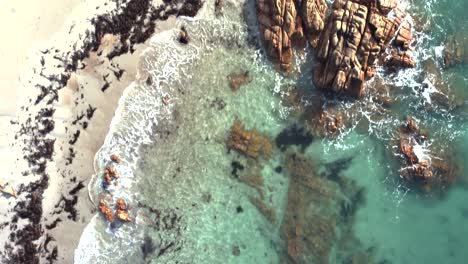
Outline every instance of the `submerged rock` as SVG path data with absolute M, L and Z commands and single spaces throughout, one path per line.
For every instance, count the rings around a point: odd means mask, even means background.
M 287 203 L 284 216 L 281 225 L 281 236 L 286 244 L 284 258 L 281 263 L 331 263 L 333 259 L 337 263 L 349 263 L 345 261 L 359 252 L 366 254 L 359 246 L 359 242 L 354 236 L 352 230 L 354 216 L 358 207 L 363 201 L 363 193 L 354 182 L 343 177 L 332 180 L 328 177 L 322 177 L 317 172 L 316 166 L 313 161 L 299 154 L 293 153 L 286 157 L 286 166 L 290 175 Z M 347 247 L 347 251 L 341 250 L 335 251 Z
M 447 68 L 455 66 L 460 64 L 464 64 L 468 63 L 468 41 L 465 36 L 461 33 L 459 33 L 448 37 L 445 43 L 445 46 L 443 52 L 443 56 L 444 66 Z
M 273 146 L 270 141 L 267 137 L 254 130 L 245 130 L 243 125 L 240 121 L 236 120 L 231 128 L 229 136 L 226 143 L 229 149 L 233 149 L 242 153 L 252 158 L 257 158 L 260 156 L 267 158 L 269 158 L 273 150 Z
M 263 200 L 252 196 L 250 196 L 249 199 L 250 201 L 258 210 L 271 224 L 275 224 L 276 222 L 276 213 L 273 207 L 268 206 Z
M 250 76 L 248 71 L 243 71 L 245 72 L 237 73 L 231 73 L 228 77 L 229 82 L 229 86 L 233 92 L 239 90 L 240 87 L 249 83 L 253 80 L 252 79 Z
M 286 128 L 276 137 L 275 141 L 277 146 L 281 151 L 285 151 L 289 145 L 295 145 L 300 146 L 303 152 L 313 141 L 313 137 L 310 132 L 294 123 L 291 127 Z

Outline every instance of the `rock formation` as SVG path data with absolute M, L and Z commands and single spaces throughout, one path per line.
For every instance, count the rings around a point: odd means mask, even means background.
M 293 53 L 291 40 L 292 36 L 296 31 L 296 16 L 297 16 L 295 3 L 291 0 L 258 0 L 258 18 L 260 31 L 263 36 L 268 54 L 279 64 L 282 70 L 289 71 L 292 66 Z
M 335 0 L 332 6 L 332 11 L 329 17 L 324 19 L 327 8 L 325 0 L 305 0 L 301 1 L 283 0 L 258 0 L 258 16 L 260 31 L 264 40 L 267 52 L 285 73 L 292 69 L 293 61 L 293 48 L 298 39 L 306 38 L 312 47 L 316 48 L 316 56 L 319 62 L 318 66 L 314 72 L 314 84 L 321 89 L 345 93 L 352 96 L 358 97 L 363 94 L 365 81 L 373 76 L 375 72 L 375 63 L 380 59 L 391 67 L 414 67 L 414 62 L 408 51 L 412 40 L 411 25 L 405 18 L 405 13 L 398 9 L 396 0 Z
M 314 77 L 316 86 L 323 89 L 330 89 L 336 92 L 344 92 L 349 95 L 358 97 L 363 95 L 365 79 L 373 77 L 375 70 L 374 65 L 379 58 L 386 53 L 388 57 L 383 61 L 395 65 L 409 67 L 415 66 L 413 60 L 407 52 L 412 38 L 410 23 L 404 20 L 405 14 L 396 8 L 396 1 L 337 0 L 333 4 L 333 11 L 321 36 L 317 53 L 317 59 L 321 62 L 315 72 Z M 391 44 L 394 52 L 386 52 Z M 393 10 L 393 16 L 387 15 Z
M 291 70 L 293 61 L 293 44 L 307 38 L 313 47 L 317 47 L 318 37 L 324 26 L 324 18 L 327 7 L 324 0 L 304 0 L 300 1 L 286 0 L 257 0 L 259 27 L 268 53 L 283 71 L 287 72 Z

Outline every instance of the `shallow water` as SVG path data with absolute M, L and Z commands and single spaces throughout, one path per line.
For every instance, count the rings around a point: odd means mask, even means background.
M 122 175 L 118 185 L 103 191 L 101 176 L 90 183 L 90 193 L 95 201 L 107 194 L 109 202 L 121 197 L 129 202 L 136 224 L 125 224 L 112 227 L 98 214 L 84 231 L 75 256 L 75 263 L 294 263 L 289 255 L 287 230 L 295 220 L 300 234 L 313 234 L 303 240 L 312 240 L 315 247 L 300 249 L 303 256 L 295 259 L 297 263 L 464 263 L 468 256 L 468 228 L 465 224 L 468 216 L 466 180 L 468 155 L 467 83 L 468 69 L 462 65 L 443 70 L 439 49 L 453 32 L 468 30 L 468 21 L 461 10 L 468 10 L 468 3 L 461 1 L 415 1 L 404 1 L 416 24 L 425 21 L 426 25 L 418 28 L 415 50 L 418 65 L 416 69 L 390 73 L 381 70 L 378 77 L 390 88 L 388 92 L 395 101 L 389 112 L 373 103 L 375 94 L 371 92 L 360 101 L 331 101 L 352 112 L 352 124 L 337 137 L 323 139 L 315 135 L 311 145 L 304 149 L 293 146 L 284 152 L 276 147 L 269 158 L 251 159 L 225 146 L 233 121 L 239 120 L 249 129 L 254 129 L 273 140 L 284 129 L 294 124 L 303 125 L 286 101 L 293 85 L 313 90 L 308 70 L 312 56 L 301 56 L 302 73 L 289 78 L 281 77 L 258 47 L 252 0 L 245 5 L 228 1 L 224 16 L 215 19 L 208 11 L 199 21 L 184 21 L 193 41 L 186 46 L 176 43 L 176 32 L 166 32 L 152 39 L 151 49 L 143 56 L 142 75 L 149 74 L 152 78 L 142 80 L 127 89 L 104 145 L 96 157 L 98 176 L 103 172 L 111 153 L 120 153 L 124 162 L 116 168 Z M 428 130 L 434 144 L 442 145 L 444 151 L 429 154 L 439 155 L 453 150 L 460 169 L 460 182 L 444 191 L 425 194 L 403 184 L 399 176 L 399 159 L 393 153 L 392 137 L 407 115 L 413 116 Z M 316 179 L 305 189 L 294 179 L 301 173 L 288 166 L 293 154 L 304 158 L 308 174 Z M 237 91 L 229 89 L 228 75 L 248 71 L 252 80 Z M 262 186 L 242 182 L 243 176 L 262 176 Z M 271 210 L 262 212 L 252 201 L 260 201 Z M 433 94 L 442 94 L 443 102 L 434 101 Z M 169 105 L 164 105 L 161 98 L 169 95 Z M 245 169 L 233 171 L 239 164 Z M 368 85 L 377 85 L 375 80 Z

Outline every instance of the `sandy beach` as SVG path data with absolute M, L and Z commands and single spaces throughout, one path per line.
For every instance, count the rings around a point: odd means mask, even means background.
M 137 76 L 138 59 L 146 47 L 145 42 L 151 34 L 175 27 L 175 18 L 171 17 L 163 22 L 152 25 L 159 17 L 150 18 L 140 30 L 149 30 L 136 40 L 123 41 L 118 33 L 128 29 L 112 29 L 113 25 L 100 26 L 99 17 L 118 18 L 123 13 L 140 8 L 143 14 L 151 15 L 160 5 L 159 1 L 132 1 L 126 5 L 116 1 L 86 1 L 82 0 L 64 1 L 51 0 L 46 4 L 37 2 L 33 4 L 8 0 L 0 3 L 0 18 L 5 25 L 15 20 L 15 27 L 1 27 L 0 32 L 5 36 L 10 36 L 10 40 L 2 42 L 0 50 L 1 65 L 0 132 L 0 162 L 3 172 L 1 178 L 18 192 L 18 198 L 4 195 L 0 199 L 0 206 L 3 219 L 8 219 L 1 226 L 0 243 L 5 246 L 1 254 L 3 263 L 72 263 L 74 252 L 83 229 L 96 211 L 96 207 L 88 198 L 87 185 L 94 172 L 94 155 L 102 145 L 122 93 Z M 164 19 L 185 6 L 167 7 L 168 15 L 162 13 Z M 96 37 L 89 33 L 99 31 Z M 40 125 L 30 123 L 31 118 Z M 139 14 L 130 13 L 130 18 Z M 133 9 L 126 7 L 133 4 Z

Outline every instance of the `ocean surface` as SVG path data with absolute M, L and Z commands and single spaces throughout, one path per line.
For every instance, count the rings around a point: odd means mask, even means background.
M 307 124 L 289 98 L 303 90 L 302 105 L 318 104 L 314 97 L 319 96 L 311 81 L 314 60 L 312 50 L 297 53 L 297 72 L 287 77 L 280 74 L 264 54 L 258 36 L 254 1 L 225 1 L 222 15 L 214 16 L 214 1 L 206 1 L 204 11 L 195 19 L 181 19 L 178 23 L 186 28 L 191 38 L 188 46 L 177 42 L 178 30 L 167 31 L 154 36 L 147 51 L 142 55 L 139 80 L 126 89 L 104 144 L 95 158 L 96 174 L 88 187 L 94 203 L 104 198 L 111 203 L 121 197 L 128 202 L 133 223 L 111 225 L 98 213 L 85 229 L 75 252 L 75 263 L 359 263 L 432 264 L 465 263 L 468 258 L 468 100 L 468 67 L 462 64 L 443 68 L 443 51 L 448 39 L 457 36 L 468 46 L 468 1 L 440 0 L 436 1 L 410 0 L 401 2 L 415 28 L 414 52 L 417 68 L 392 72 L 379 67 L 377 76 L 367 83 L 368 87 L 385 87 L 371 90 L 360 100 L 328 98 L 320 103 L 346 113 L 348 124 L 337 135 L 325 137 L 317 133 L 307 131 Z M 430 140 L 419 147 L 422 154 L 435 159 L 447 157 L 457 176 L 455 183 L 422 190 L 401 180 L 401 158 L 396 153 L 396 132 L 408 116 L 413 116 L 428 133 Z M 247 130 L 255 130 L 270 140 L 273 148 L 270 154 L 254 159 L 227 148 L 226 144 L 232 125 L 239 120 Z M 103 188 L 102 176 L 112 153 L 120 153 L 123 162 L 115 167 L 121 176 L 117 185 Z M 228 75 L 247 72 L 251 81 L 234 91 L 230 89 Z M 277 145 L 285 128 L 296 132 L 294 138 L 303 145 Z M 381 107 L 375 90 L 383 91 L 393 102 L 390 107 Z M 301 175 L 311 176 L 310 181 L 302 181 Z

